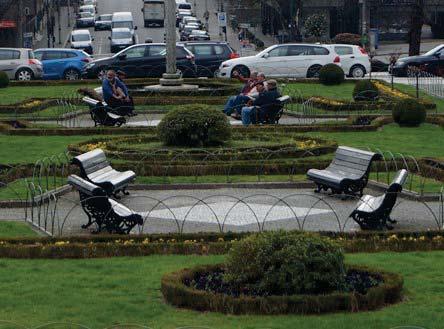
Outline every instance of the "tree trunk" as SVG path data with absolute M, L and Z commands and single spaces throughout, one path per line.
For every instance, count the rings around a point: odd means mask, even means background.
M 409 56 L 415 56 L 420 54 L 421 38 L 422 27 L 424 23 L 424 0 L 416 0 L 415 4 L 412 5 L 411 24 L 408 37 L 409 45 Z

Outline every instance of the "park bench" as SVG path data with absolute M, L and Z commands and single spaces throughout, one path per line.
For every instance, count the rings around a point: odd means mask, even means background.
M 380 196 L 376 197 L 365 195 L 360 199 L 355 210 L 350 215 L 351 218 L 360 225 L 361 229 L 367 229 L 374 230 L 376 229 L 381 230 L 385 228 L 389 229 L 393 229 L 392 223 L 393 224 L 397 222 L 389 217 L 396 202 L 398 194 L 402 191 L 403 185 L 407 179 L 408 173 L 406 169 L 401 169 L 396 175 L 384 194 Z
M 336 151 L 334 159 L 328 167 L 325 170 L 311 169 L 307 172 L 308 179 L 314 182 L 317 186 L 316 192 L 318 193 L 322 190 L 326 191 L 330 188 L 333 194 L 339 194 L 354 195 L 358 194 L 362 196 L 363 190 L 366 186 L 368 182 L 369 173 L 372 161 L 380 158 L 379 154 L 350 147 L 340 146 Z
M 99 126 L 117 126 L 119 127 L 127 122 L 126 118 L 113 112 L 113 110 L 103 101 L 96 100 L 92 98 L 88 97 L 84 97 L 82 101 L 89 105 L 91 118 L 94 122 L 96 127 Z
M 134 212 L 125 206 L 109 198 L 105 190 L 100 187 L 85 180 L 76 175 L 70 175 L 68 178 L 68 184 L 74 187 L 79 193 L 81 205 L 88 218 L 88 223 L 83 225 L 82 228 L 87 228 L 96 223 L 97 229 L 93 233 L 98 233 L 104 230 L 111 234 L 115 233 L 120 234 L 129 234 L 136 225 L 143 225 L 143 219 L 141 215 Z
M 257 122 L 260 124 L 278 124 L 280 119 L 281 118 L 286 104 L 291 100 L 290 96 L 286 95 L 284 95 L 277 99 L 275 104 L 269 105 L 267 109 L 266 113 L 260 113 L 261 111 L 259 107 L 259 109 L 256 113 L 257 117 Z
M 126 187 L 136 178 L 136 174 L 132 171 L 119 172 L 111 167 L 103 150 L 99 149 L 94 150 L 77 156 L 72 159 L 72 164 L 77 165 L 80 169 L 80 175 L 81 177 L 102 188 L 106 191 L 109 196 L 113 195 L 118 198 L 117 195 L 120 191 L 127 196 Z
M 81 100 L 89 105 L 91 118 L 95 122 L 95 127 L 100 126 L 116 126 L 120 127 L 122 125 L 126 123 L 126 119 L 124 117 L 114 113 L 112 111 L 104 101 L 100 101 L 89 97 L 85 97 Z

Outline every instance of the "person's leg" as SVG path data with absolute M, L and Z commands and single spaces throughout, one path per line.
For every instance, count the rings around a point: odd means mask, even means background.
M 254 108 L 252 107 L 243 107 L 241 111 L 242 121 L 243 125 L 247 126 L 251 124 L 251 113 Z
M 233 104 L 234 111 L 236 111 L 240 116 L 241 114 L 241 112 L 242 108 L 248 106 L 246 105 L 250 99 L 248 96 L 243 95 L 239 95 L 235 100 Z
M 233 108 L 233 104 L 236 98 L 236 96 L 230 96 L 227 101 L 224 107 L 224 108 L 223 112 L 228 116 L 232 114 L 234 110 Z

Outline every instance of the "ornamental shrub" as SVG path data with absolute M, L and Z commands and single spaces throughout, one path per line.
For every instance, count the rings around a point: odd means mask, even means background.
M 338 85 L 342 83 L 345 79 L 344 72 L 340 66 L 333 64 L 327 64 L 320 69 L 319 74 L 319 80 L 322 84 L 327 85 Z
M 427 115 L 425 106 L 421 103 L 415 99 L 411 98 L 407 98 L 400 101 L 395 104 L 392 111 L 393 120 L 401 126 L 409 126 L 413 127 L 418 126 L 425 121 Z
M 344 289 L 346 275 L 343 252 L 337 245 L 327 239 L 315 234 L 281 231 L 271 231 L 250 236 L 234 244 L 228 255 L 224 280 L 238 291 L 247 291 L 251 294 L 266 295 L 320 294 Z
M 217 146 L 222 144 L 231 138 L 231 127 L 226 116 L 220 111 L 212 109 L 205 105 L 186 105 L 180 109 L 174 110 L 166 114 L 158 126 L 158 135 L 160 139 L 165 145 L 172 146 L 185 146 L 192 147 Z
M 379 95 L 379 90 L 375 84 L 370 80 L 361 80 L 356 83 L 356 84 L 353 91 L 353 97 L 355 101 L 373 101 L 377 99 Z
M 9 82 L 10 82 L 9 78 L 5 72 L 1 71 L 0 72 L 0 88 L 5 88 L 9 86 Z
M 356 45 L 360 46 L 361 44 L 361 36 L 357 34 L 347 33 L 339 33 L 341 34 L 337 34 L 333 39 L 333 43 L 340 44 L 345 44 Z

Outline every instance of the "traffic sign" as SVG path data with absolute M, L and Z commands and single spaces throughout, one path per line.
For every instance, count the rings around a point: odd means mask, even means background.
M 224 12 L 218 12 L 218 23 L 219 27 L 225 27 L 227 26 L 226 13 Z

